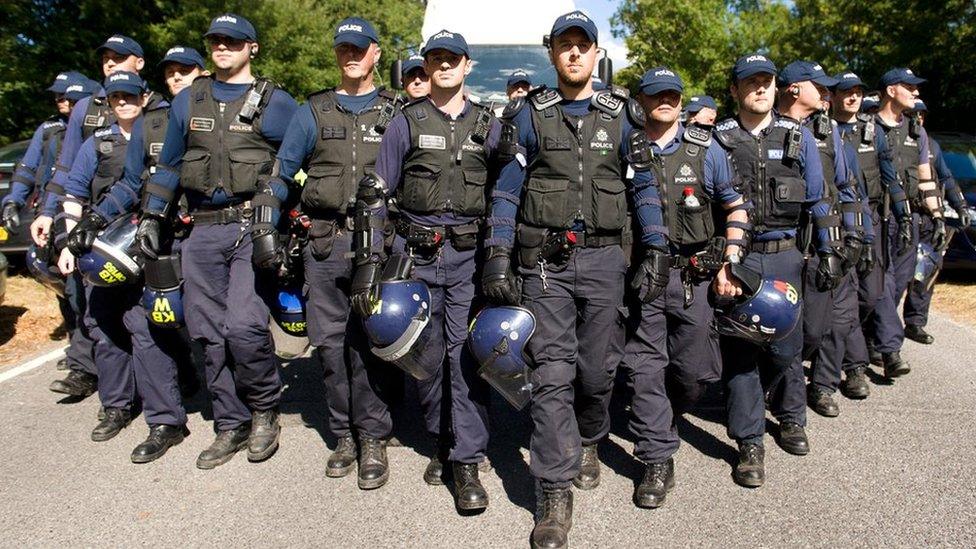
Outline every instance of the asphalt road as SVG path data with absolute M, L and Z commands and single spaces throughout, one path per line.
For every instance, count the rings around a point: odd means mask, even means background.
M 533 522 L 534 490 L 527 470 L 529 422 L 497 398 L 493 410 L 492 472 L 484 475 L 492 506 L 480 516 L 459 516 L 447 488 L 426 486 L 421 478 L 429 450 L 415 406 L 402 412 L 396 434 L 404 446 L 391 448 L 392 475 L 386 487 L 368 493 L 358 490 L 354 476 L 333 480 L 324 476 L 324 462 L 335 441 L 327 432 L 320 375 L 309 360 L 285 364 L 282 449 L 268 463 L 250 464 L 242 454 L 212 472 L 194 468 L 195 456 L 212 441 L 206 398 L 201 393 L 189 403 L 191 436 L 159 461 L 146 465 L 131 465 L 128 452 L 147 434 L 141 417 L 114 440 L 97 444 L 88 439 L 99 405 L 94 397 L 78 403 L 63 402 L 46 388 L 59 374 L 51 363 L 0 384 L 0 545 L 9 547 L 161 545 L 199 546 L 450 547 L 526 547 Z M 892 385 L 875 385 L 870 399 L 859 403 L 841 399 L 842 416 L 833 420 L 810 414 L 811 455 L 803 457 L 788 456 L 767 437 L 767 484 L 758 490 L 741 489 L 730 480 L 730 462 L 735 456 L 715 408 L 681 420 L 682 447 L 676 457 L 677 487 L 661 510 L 640 510 L 631 505 L 631 492 L 642 470 L 632 457 L 623 412 L 616 415 L 613 437 L 601 447 L 603 484 L 591 492 L 577 492 L 571 543 L 574 547 L 675 546 L 733 547 L 837 546 L 976 547 L 976 331 L 936 316 L 931 326 L 939 341 L 933 346 L 905 345 L 914 372 Z

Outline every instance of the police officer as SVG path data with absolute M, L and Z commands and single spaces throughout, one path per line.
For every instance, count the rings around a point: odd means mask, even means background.
M 68 88 L 73 87 L 75 92 L 83 91 L 86 78 L 76 71 L 58 73 L 48 91 L 53 92 L 55 106 L 58 112 L 40 124 L 35 131 L 26 152 L 15 168 L 11 178 L 9 193 L 2 198 L 2 222 L 7 231 L 14 233 L 19 232 L 21 224 L 20 212 L 37 189 L 31 205 L 32 209 L 44 202 L 46 184 L 53 174 L 54 164 L 63 138 L 67 120 L 74 102 L 68 95 Z M 59 306 L 69 337 L 73 337 L 80 320 L 75 311 L 77 307 L 73 301 L 59 295 L 58 300 Z M 69 346 L 68 357 L 62 358 L 58 363 L 58 369 L 67 369 L 69 359 L 74 362 L 80 359 L 90 361 L 90 354 L 81 356 Z M 77 295 L 76 291 L 70 294 Z
M 680 77 L 667 67 L 657 67 L 646 72 L 641 80 L 638 98 L 646 115 L 645 132 L 655 154 L 650 166 L 657 182 L 668 238 L 666 261 L 670 264 L 666 291 L 652 301 L 641 303 L 640 323 L 627 346 L 625 359 L 632 373 L 634 389 L 633 410 L 629 426 L 636 436 L 635 455 L 645 464 L 645 475 L 633 494 L 637 507 L 655 508 L 663 504 L 668 491 L 674 486 L 674 454 L 680 444 L 673 417 L 692 406 L 710 383 L 721 380 L 718 339 L 713 329 L 714 313 L 708 297 L 709 286 L 714 280 L 717 294 L 733 298 L 743 292 L 723 261 L 738 262 L 747 243 L 749 206 L 733 187 L 733 174 L 724 150 L 712 138 L 711 130 L 693 124 L 683 125 L 679 120 L 683 83 Z M 724 209 L 725 228 L 715 224 Z
M 359 487 L 366 490 L 383 486 L 389 476 L 386 446 L 393 426 L 387 403 L 379 397 L 378 384 L 386 366 L 371 358 L 359 318 L 350 314 L 348 282 L 353 268 L 350 257 L 356 188 L 361 176 L 373 173 L 382 135 L 390 121 L 396 107 L 396 96 L 375 86 L 372 71 L 381 54 L 377 32 L 368 21 L 353 17 L 341 21 L 334 32 L 333 47 L 343 76 L 338 87 L 314 93 L 298 110 L 277 154 L 282 184 L 295 187 L 294 174 L 303 167 L 309 175 L 301 189 L 301 210 L 312 221 L 304 254 L 304 268 L 308 291 L 307 316 L 309 339 L 324 370 L 331 431 L 339 439 L 337 448 L 327 461 L 326 475 L 332 477 L 344 477 L 355 467 L 359 455 Z M 273 228 L 253 232 L 256 249 L 263 245 L 258 240 L 277 236 Z
M 514 304 L 519 298 L 510 260 L 516 262 L 522 282 L 521 302 L 536 316 L 536 331 L 527 346 L 527 355 L 535 369 L 531 413 L 534 427 L 530 447 L 530 470 L 536 481 L 538 508 L 532 539 L 532 547 L 566 547 L 572 522 L 573 484 L 582 489 L 596 488 L 601 476 L 596 444 L 609 432 L 608 402 L 614 377 L 606 362 L 609 347 L 620 329 L 618 308 L 622 306 L 627 258 L 622 246 L 629 221 L 628 189 L 634 201 L 636 223 L 647 251 L 641 262 L 637 282 L 649 300 L 662 293 L 668 281 L 665 229 L 657 191 L 650 170 L 650 146 L 641 128 L 643 121 L 638 104 L 618 87 L 594 93 L 591 77 L 596 60 L 598 28 L 586 14 L 576 11 L 558 17 L 550 30 L 549 55 L 558 77 L 558 88 L 539 87 L 507 107 L 504 116 L 517 130 L 516 178 L 503 173 L 493 194 L 489 256 L 482 283 L 490 299 Z M 514 246 L 516 259 L 509 260 Z
M 181 45 L 177 45 L 170 48 L 158 65 L 163 69 L 164 79 L 171 97 L 175 97 L 183 89 L 190 86 L 195 79 L 200 76 L 205 76 L 209 74 L 205 68 L 203 57 L 196 49 Z
M 830 204 L 832 216 L 840 215 L 843 235 L 832 233 L 833 246 L 842 257 L 845 274 L 858 262 L 864 245 L 864 233 L 861 214 L 862 208 L 853 177 L 847 166 L 847 157 L 839 132 L 823 106 L 830 96 L 829 88 L 837 84 L 836 80 L 826 75 L 819 63 L 797 61 L 787 65 L 777 76 L 778 93 L 777 108 L 781 115 L 801 121 L 814 137 L 823 170 L 824 201 Z M 845 284 L 846 276 L 840 278 L 836 287 L 818 287 L 817 280 L 820 258 L 812 251 L 812 243 L 801 242 L 801 250 L 808 257 L 804 275 L 803 312 L 804 358 L 813 357 L 811 364 L 811 383 L 807 387 L 807 403 L 817 412 L 831 417 L 837 415 L 837 406 L 830 395 L 834 389 L 825 379 L 840 375 L 840 362 L 844 352 L 831 346 L 830 357 L 840 353 L 836 360 L 820 360 L 823 339 L 837 326 L 837 336 L 853 331 L 855 310 L 848 307 L 852 302 L 847 298 L 853 295 L 853 287 Z M 794 388 L 796 384 L 788 383 L 787 387 Z
M 885 133 L 890 146 L 897 175 L 901 180 L 911 212 L 897 227 L 889 226 L 889 241 L 895 244 L 889 252 L 891 260 L 884 284 L 885 291 L 874 313 L 874 349 L 881 354 L 885 377 L 889 379 L 910 373 L 911 366 L 901 358 L 900 353 L 904 338 L 904 329 L 897 305 L 907 289 L 915 270 L 915 251 L 921 214 L 931 217 L 932 241 L 936 248 L 943 248 L 947 243 L 946 229 L 939 203 L 939 194 L 929 158 L 929 141 L 925 129 L 909 113 L 914 109 L 918 94 L 918 86 L 925 81 L 906 68 L 894 68 L 885 73 L 881 80 L 881 106 L 875 117 L 876 125 Z
M 357 269 L 352 283 L 354 308 L 364 319 L 371 311 L 370 296 L 377 281 L 383 253 L 381 230 L 388 213 L 381 193 L 395 198 L 399 214 L 393 221 L 396 234 L 392 246 L 394 253 L 410 253 L 414 261 L 412 277 L 425 283 L 431 291 L 430 320 L 434 341 L 422 352 L 434 373 L 420 384 L 420 396 L 429 432 L 436 434 L 441 406 L 447 407 L 454 443 L 441 437 L 441 444 L 448 446 L 453 476 L 455 503 L 460 510 L 471 511 L 486 509 L 489 497 L 479 478 L 479 465 L 485 464 L 488 439 L 487 413 L 488 391 L 469 353 L 463 351 L 467 327 L 477 300 L 474 278 L 481 231 L 491 184 L 487 177 L 496 160 L 500 126 L 489 110 L 476 105 L 464 96 L 464 79 L 474 66 L 464 36 L 444 29 L 431 36 L 422 49 L 424 67 L 431 84 L 430 96 L 409 102 L 387 128 L 377 160 L 375 176 L 361 180 L 358 195 L 357 230 L 366 246 L 357 250 Z M 449 393 L 449 403 L 440 404 L 442 382 Z M 449 373 L 443 372 L 445 346 Z M 449 376 L 449 384 L 443 382 L 443 375 Z
M 828 348 L 837 337 L 836 349 L 843 343 L 844 358 L 841 367 L 845 374 L 842 382 L 835 376 L 822 387 L 833 393 L 838 381 L 842 395 L 854 399 L 864 399 L 870 394 L 870 388 L 865 373 L 869 358 L 861 324 L 868 322 L 881 296 L 884 275 L 888 259 L 887 248 L 888 222 L 894 223 L 893 217 L 903 220 L 907 214 L 907 203 L 896 174 L 885 134 L 876 128 L 873 116 L 863 112 L 865 84 L 854 72 L 844 72 L 834 76 L 838 83 L 831 91 L 831 112 L 845 143 L 851 170 L 859 181 L 865 228 L 865 247 L 855 268 L 857 276 L 858 324 L 845 335 L 837 323 L 830 338 L 822 343 Z M 827 352 L 822 359 L 834 361 L 837 355 Z
M 160 232 L 178 189 L 185 193 L 193 226 L 181 249 L 186 323 L 191 337 L 203 345 L 208 387 L 211 393 L 217 435 L 213 444 L 198 456 L 198 468 L 210 469 L 229 461 L 238 450 L 248 447 L 248 460 L 261 462 L 277 450 L 280 431 L 278 408 L 281 389 L 268 322 L 269 310 L 266 300 L 271 289 L 270 273 L 256 273 L 252 260 L 254 247 L 248 234 L 259 221 L 253 201 L 262 188 L 259 184 L 272 178 L 273 156 L 298 105 L 291 96 L 266 79 L 253 76 L 250 63 L 260 49 L 254 25 L 240 15 L 228 13 L 215 17 L 205 35 L 217 75 L 197 79 L 174 98 L 159 164 L 146 187 L 142 218 L 137 236 L 143 254 L 152 260 L 160 252 Z
M 417 55 L 412 55 L 402 63 L 401 72 L 404 91 L 407 96 L 408 100 L 418 99 L 429 94 L 430 90 L 430 80 L 423 68 L 423 56 Z
M 82 143 L 98 129 L 109 127 L 115 121 L 103 89 L 99 88 L 97 92 L 79 100 L 72 109 L 55 167 L 55 172 L 47 187 L 49 191 L 40 215 L 31 223 L 31 236 L 39 246 L 46 242 L 54 229 L 53 240 L 58 252 L 63 248 L 67 233 L 63 229 L 63 216 L 55 223 L 55 212 L 64 194 L 64 189 L 75 157 Z M 96 51 L 100 58 L 103 78 L 117 71 L 140 72 L 145 64 L 143 50 L 139 43 L 127 36 L 117 34 L 108 38 Z M 50 387 L 51 391 L 77 396 L 87 396 L 95 390 L 97 383 L 97 374 L 94 362 L 87 360 L 77 361 L 65 379 L 53 382 Z M 91 355 L 95 342 L 87 337 L 84 330 L 77 330 L 78 335 L 71 344 L 79 349 L 71 352 L 86 356 Z M 80 276 L 75 273 L 73 282 L 66 285 L 67 296 L 83 306 L 83 300 L 78 294 L 85 294 Z M 150 106 L 162 99 L 156 94 L 150 94 Z
M 810 209 L 816 224 L 817 253 L 820 257 L 818 285 L 833 288 L 841 274 L 840 258 L 835 255 L 830 232 L 838 232 L 837 219 L 830 215 L 829 205 L 823 201 L 823 171 L 813 135 L 797 121 L 777 115 L 773 110 L 777 68 L 764 54 L 749 54 L 738 59 L 733 67 L 730 91 L 738 107 L 737 117 L 724 120 L 716 126 L 715 136 L 728 152 L 738 177 L 742 178 L 745 196 L 755 204 L 752 220 L 755 229 L 750 251 L 743 261 L 745 267 L 788 283 L 794 290 L 788 294 L 797 297 L 801 285 L 803 257 L 796 242 L 802 211 Z M 739 338 L 721 337 L 724 373 L 728 394 L 728 434 L 739 444 L 739 459 L 733 470 L 734 481 L 746 487 L 759 487 L 765 480 L 763 437 L 765 430 L 764 397 L 759 369 L 771 367 L 773 379 L 768 385 L 781 393 L 772 397 L 773 413 L 780 423 L 778 443 L 787 452 L 799 455 L 808 453 L 809 445 L 804 428 L 806 416 L 801 355 L 803 339 L 802 328 L 798 326 L 785 338 L 764 347 Z
M 705 127 L 710 127 L 714 126 L 717 115 L 717 106 L 713 98 L 707 95 L 692 96 L 685 108 L 687 117 L 686 124 L 694 124 Z
M 531 80 L 527 72 L 523 69 L 517 69 L 510 74 L 507 82 L 506 91 L 509 101 L 513 101 L 519 97 L 525 97 L 531 89 Z
M 905 337 L 922 344 L 932 344 L 935 337 L 925 331 L 923 327 L 927 324 L 929 308 L 934 290 L 934 286 L 926 288 L 926 284 L 912 283 L 906 296 L 903 311 L 905 326 Z M 963 228 L 970 227 L 971 215 L 967 202 L 946 163 L 940 144 L 930 136 L 929 141 L 929 162 L 938 177 L 940 200 L 946 200 L 957 215 Z M 934 246 L 933 237 L 934 222 L 930 216 L 922 216 L 919 231 L 920 242 L 928 242 Z M 929 109 L 920 99 L 914 107 L 914 115 L 923 127 Z M 936 268 L 942 268 L 942 250 L 937 250 L 939 259 Z

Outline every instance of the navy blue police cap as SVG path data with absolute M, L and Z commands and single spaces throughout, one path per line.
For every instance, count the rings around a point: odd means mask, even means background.
M 862 101 L 860 108 L 860 111 L 865 113 L 879 108 L 880 104 L 878 100 L 872 97 L 865 97 Z
M 831 88 L 837 84 L 837 80 L 827 75 L 820 64 L 803 60 L 790 63 L 780 71 L 777 77 L 777 85 L 781 87 L 796 83 L 808 81 L 827 88 Z
M 65 91 L 65 97 L 71 101 L 77 102 L 83 98 L 95 94 L 101 90 L 101 83 L 81 75 L 79 79 L 70 82 Z
M 360 49 L 367 49 L 371 43 L 379 43 L 378 35 L 372 25 L 364 19 L 356 17 L 351 17 L 345 19 L 338 24 L 334 34 L 333 47 L 337 47 L 341 44 L 348 43 Z
M 916 86 L 928 81 L 917 76 L 908 68 L 893 68 L 885 73 L 881 78 L 880 87 L 884 88 L 891 85 L 902 83 Z
M 421 53 L 425 56 L 431 51 L 438 49 L 443 49 L 458 55 L 463 55 L 470 58 L 467 41 L 460 33 L 452 32 L 448 30 L 441 30 L 430 37 L 424 46 Z
M 55 78 L 54 81 L 47 91 L 53 92 L 57 94 L 64 94 L 69 86 L 78 82 L 83 82 L 88 78 L 76 71 L 67 71 L 59 73 Z
M 693 114 L 698 112 L 705 108 L 710 108 L 717 111 L 718 110 L 716 102 L 711 96 L 705 95 L 695 96 L 691 97 L 686 107 L 686 112 Z
M 918 112 L 928 112 L 928 109 L 926 104 L 921 100 L 916 100 L 913 110 L 913 111 Z
M 212 20 L 208 29 L 204 36 L 220 35 L 229 37 L 235 39 L 253 42 L 257 42 L 257 33 L 253 25 L 245 18 L 239 15 L 231 13 L 226 13 L 216 17 Z
M 141 95 L 146 89 L 145 83 L 139 75 L 135 73 L 126 71 L 120 71 L 110 74 L 105 80 L 103 85 L 106 95 L 111 95 L 112 93 L 119 92 L 135 95 Z
M 742 56 L 738 59 L 735 64 L 732 71 L 732 80 L 737 81 L 747 78 L 755 74 L 762 73 L 770 74 L 775 76 L 777 73 L 777 69 L 774 63 L 770 60 L 765 55 L 757 53 L 753 53 Z
M 96 51 L 100 53 L 104 50 L 108 49 L 122 55 L 134 55 L 141 58 L 145 56 L 140 44 L 130 37 L 119 34 L 115 34 L 107 39 Z
M 558 17 L 553 24 L 550 33 L 550 37 L 554 38 L 574 27 L 581 29 L 594 43 L 598 42 L 598 30 L 592 19 L 582 11 L 577 10 Z
M 415 70 L 423 68 L 423 62 L 424 58 L 419 55 L 413 55 L 401 63 L 401 73 L 402 77 L 407 77 L 409 73 Z
M 849 90 L 855 87 L 860 87 L 865 88 L 866 84 L 862 81 L 856 73 L 850 72 L 845 72 L 835 75 L 834 77 L 838 82 L 834 88 L 839 91 L 844 91 Z
M 525 70 L 521 69 L 517 69 L 510 74 L 507 82 L 507 86 L 510 87 L 521 82 L 523 82 L 531 86 L 531 80 L 528 74 Z
M 640 92 L 648 96 L 652 96 L 665 91 L 674 91 L 680 93 L 684 92 L 683 81 L 677 74 L 667 67 L 661 66 L 650 69 L 644 73 L 639 86 Z
M 205 68 L 204 61 L 202 55 L 196 49 L 186 46 L 178 45 L 169 49 L 162 60 L 157 65 L 162 66 L 168 63 L 176 63 L 188 66 L 197 66 L 202 69 Z

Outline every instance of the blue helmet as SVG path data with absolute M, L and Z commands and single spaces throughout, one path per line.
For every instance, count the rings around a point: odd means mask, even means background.
M 940 269 L 943 252 L 937 250 L 928 242 L 920 241 L 917 246 L 914 279 L 915 283 L 920 284 L 927 292 L 934 284 Z
M 467 343 L 470 351 L 480 366 L 478 373 L 513 405 L 517 409 L 521 409 L 531 400 L 533 385 L 533 373 L 524 354 L 524 350 L 536 327 L 535 317 L 528 309 L 514 306 L 486 307 L 478 313 L 469 327 Z
M 144 267 L 146 281 L 142 301 L 148 320 L 156 326 L 167 328 L 178 328 L 183 326 L 185 321 L 183 306 L 182 278 L 179 255 L 164 255 L 155 260 L 147 261 Z
M 97 236 L 91 250 L 78 259 L 78 269 L 84 278 L 93 285 L 104 287 L 115 287 L 138 282 L 142 272 L 142 268 L 139 258 L 130 251 L 134 249 L 135 237 L 139 219 L 137 214 L 126 214 L 108 224 Z
M 428 379 L 440 366 L 444 357 L 443 338 L 430 337 L 434 329 L 430 324 L 431 295 L 425 283 L 413 280 L 384 281 L 379 284 L 373 312 L 363 320 L 372 353 L 384 361 L 391 362 L 419 380 Z
M 291 285 L 279 289 L 276 303 L 272 310 L 272 317 L 285 333 L 297 337 L 307 337 L 307 326 L 305 310 L 306 299 L 301 287 Z
M 51 244 L 43 247 L 39 247 L 32 243 L 27 250 L 26 263 L 28 270 L 40 284 L 50 289 L 63 298 L 65 294 L 65 278 L 53 261 L 54 257 Z
M 787 281 L 770 278 L 765 278 L 740 266 L 732 272 L 744 285 L 744 297 L 732 301 L 730 305 L 719 306 L 716 316 L 717 327 L 720 334 L 746 339 L 758 343 L 768 343 L 778 341 L 789 335 L 797 325 L 801 312 L 801 307 L 799 290 Z

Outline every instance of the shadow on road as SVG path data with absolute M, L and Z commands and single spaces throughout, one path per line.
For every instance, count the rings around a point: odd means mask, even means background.
M 3 345 L 12 339 L 16 333 L 15 327 L 18 319 L 28 311 L 26 307 L 18 306 L 2 305 L 0 308 L 0 345 Z

